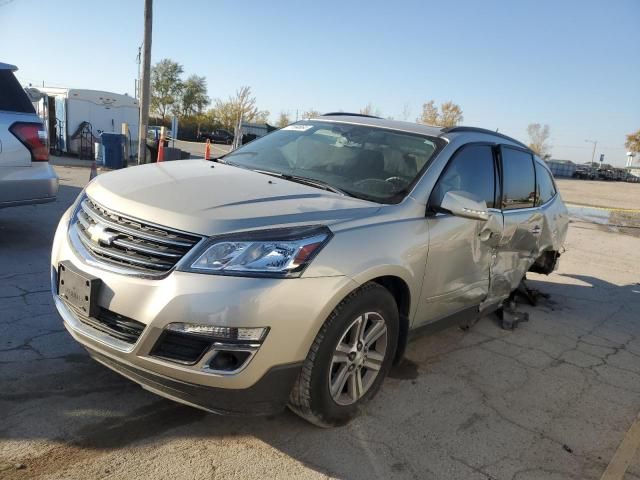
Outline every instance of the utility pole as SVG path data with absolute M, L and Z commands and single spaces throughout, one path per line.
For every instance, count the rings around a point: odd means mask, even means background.
M 151 58 L 152 34 L 153 0 L 144 0 L 144 33 L 142 69 L 142 76 L 140 88 L 140 116 L 138 136 L 138 164 L 146 163 L 146 144 L 149 118 L 150 96 L 150 80 Z
M 585 140 L 585 142 L 594 144 L 593 145 L 592 158 L 591 163 L 593 164 L 595 156 L 596 147 L 598 142 L 597 140 Z

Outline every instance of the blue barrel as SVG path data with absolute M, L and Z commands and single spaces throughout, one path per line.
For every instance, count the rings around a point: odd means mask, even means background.
M 103 164 L 105 168 L 114 170 L 126 167 L 124 155 L 125 136 L 121 134 L 103 132 L 101 135 L 101 140 L 103 148 Z

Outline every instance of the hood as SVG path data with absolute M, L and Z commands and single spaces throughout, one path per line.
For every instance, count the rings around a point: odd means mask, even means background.
M 202 235 L 212 235 L 247 230 L 302 225 L 333 225 L 372 214 L 380 209 L 380 205 L 232 166 L 200 160 L 184 160 L 132 167 L 100 175 L 87 188 L 87 194 L 98 203 L 117 212 L 168 227 Z

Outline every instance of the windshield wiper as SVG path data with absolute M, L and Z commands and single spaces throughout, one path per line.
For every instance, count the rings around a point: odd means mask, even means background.
M 258 169 L 250 169 L 256 172 L 272 176 L 294 182 L 318 188 L 345 196 L 354 196 L 351 194 L 320 180 L 312 179 L 305 177 L 298 176 L 277 172 Z
M 297 176 L 286 174 L 281 174 L 281 178 L 298 183 L 307 185 L 318 188 L 345 196 L 353 196 L 345 191 L 320 180 L 312 179 L 305 177 Z

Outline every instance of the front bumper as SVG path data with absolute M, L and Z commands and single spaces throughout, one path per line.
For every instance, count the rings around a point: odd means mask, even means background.
M 357 284 L 345 276 L 288 279 L 248 278 L 188 273 L 175 271 L 160 280 L 124 275 L 101 269 L 96 265 L 85 262 L 70 244 L 67 233 L 68 213 L 61 219 L 54 240 L 51 264 L 51 281 L 55 304 L 69 333 L 90 352 L 97 360 L 156 393 L 175 400 L 219 413 L 268 413 L 284 407 L 295 378 L 321 325 L 335 307 Z M 168 323 L 182 322 L 227 327 L 269 327 L 269 334 L 244 368 L 236 373 L 212 373 L 200 362 L 189 366 L 150 355 Z M 77 269 L 103 280 L 96 302 L 99 306 L 144 324 L 144 329 L 134 344 L 123 342 L 82 322 L 73 310 L 57 296 L 57 268 L 61 261 L 68 261 Z
M 287 403 L 290 391 L 300 371 L 302 364 L 282 365 L 271 369 L 257 382 L 252 386 L 245 389 L 227 389 L 211 387 L 188 383 L 169 378 L 129 365 L 120 362 L 87 348 L 88 352 L 94 359 L 129 379 L 138 383 L 145 389 L 166 398 L 188 405 L 215 413 L 229 415 L 266 415 L 279 412 Z

